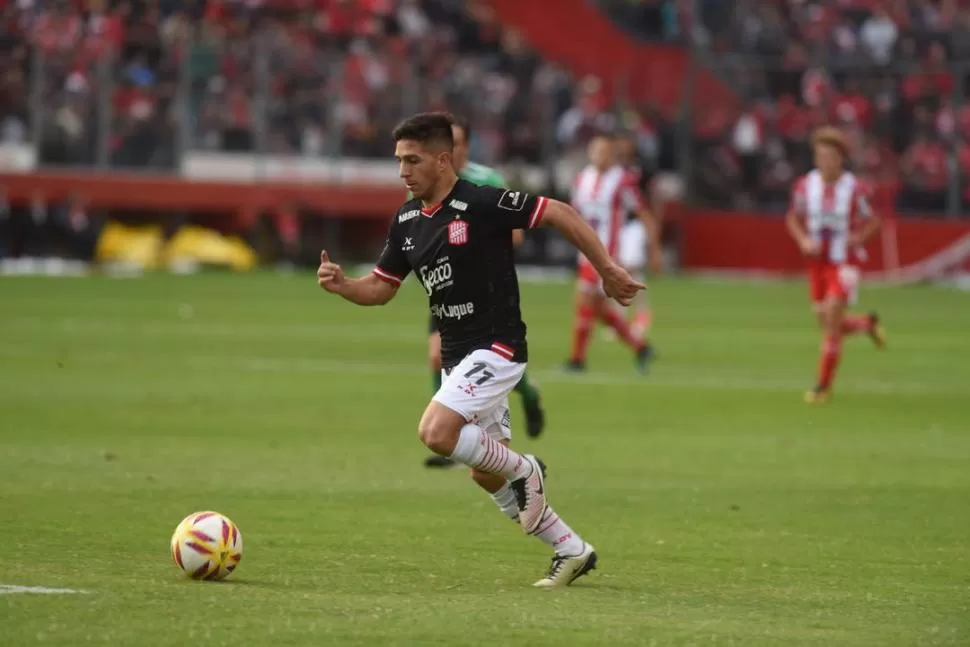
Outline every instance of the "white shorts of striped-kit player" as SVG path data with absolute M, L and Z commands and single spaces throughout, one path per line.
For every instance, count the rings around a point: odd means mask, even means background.
M 646 247 L 648 239 L 648 233 L 646 227 L 642 221 L 636 220 L 626 224 L 621 231 L 619 242 L 619 249 L 617 257 L 618 262 L 625 268 L 629 270 L 638 270 L 644 268 L 647 263 L 647 252 Z
M 526 369 L 526 364 L 511 361 L 513 350 L 501 344 L 493 344 L 492 348 L 475 350 L 449 371 L 443 371 L 443 383 L 433 399 L 463 416 L 467 421 L 484 429 L 492 439 L 497 441 L 511 438 L 510 413 L 508 396 L 520 380 Z

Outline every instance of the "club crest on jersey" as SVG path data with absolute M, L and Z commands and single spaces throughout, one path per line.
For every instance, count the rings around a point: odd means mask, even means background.
M 448 240 L 451 245 L 465 245 L 468 241 L 468 223 L 461 220 L 452 220 L 448 226 Z

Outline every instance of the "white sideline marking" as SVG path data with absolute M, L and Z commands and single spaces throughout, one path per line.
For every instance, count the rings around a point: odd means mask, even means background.
M 0 584 L 0 595 L 7 594 L 18 594 L 23 593 L 52 595 L 63 594 L 86 594 L 88 591 L 65 588 L 51 588 L 39 586 L 28 586 L 4 584 Z

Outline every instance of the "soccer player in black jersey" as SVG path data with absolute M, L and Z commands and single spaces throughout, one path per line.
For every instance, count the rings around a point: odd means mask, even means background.
M 644 286 L 631 278 L 611 257 L 594 232 L 576 211 L 564 203 L 515 191 L 478 186 L 457 178 L 453 164 L 452 117 L 446 113 L 420 113 L 400 123 L 394 132 L 400 175 L 414 198 L 406 202 L 393 217 L 382 254 L 372 274 L 352 280 L 322 251 L 317 283 L 324 289 L 359 305 L 384 305 L 392 299 L 408 274 L 413 272 L 428 294 L 430 310 L 440 329 L 445 380 L 418 422 L 419 439 L 431 450 L 471 467 L 473 479 L 490 494 L 503 512 L 554 550 L 553 562 L 546 576 L 534 583 L 541 587 L 564 586 L 596 567 L 596 551 L 563 522 L 548 504 L 544 480 L 544 465 L 535 456 L 519 454 L 508 448 L 510 436 L 508 395 L 524 373 L 528 356 L 525 325 L 521 318 L 518 285 L 513 258 L 512 231 L 547 224 L 554 226 L 586 256 L 602 277 L 604 293 L 626 306 Z

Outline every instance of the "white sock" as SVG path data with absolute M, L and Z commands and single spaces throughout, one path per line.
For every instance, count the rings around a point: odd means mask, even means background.
M 515 480 L 529 475 L 532 469 L 531 464 L 520 455 L 499 442 L 492 440 L 484 430 L 475 424 L 466 424 L 461 430 L 455 449 L 450 458 L 466 465 L 484 472 L 500 475 L 509 480 Z
M 491 494 L 491 497 L 503 514 L 513 520 L 517 520 L 519 513 L 518 504 L 514 493 L 507 481 L 499 490 Z
M 552 508 L 547 506 L 535 536 L 539 538 L 542 542 L 551 547 L 557 554 L 567 556 L 576 556 L 583 552 L 585 541 L 567 525 Z

